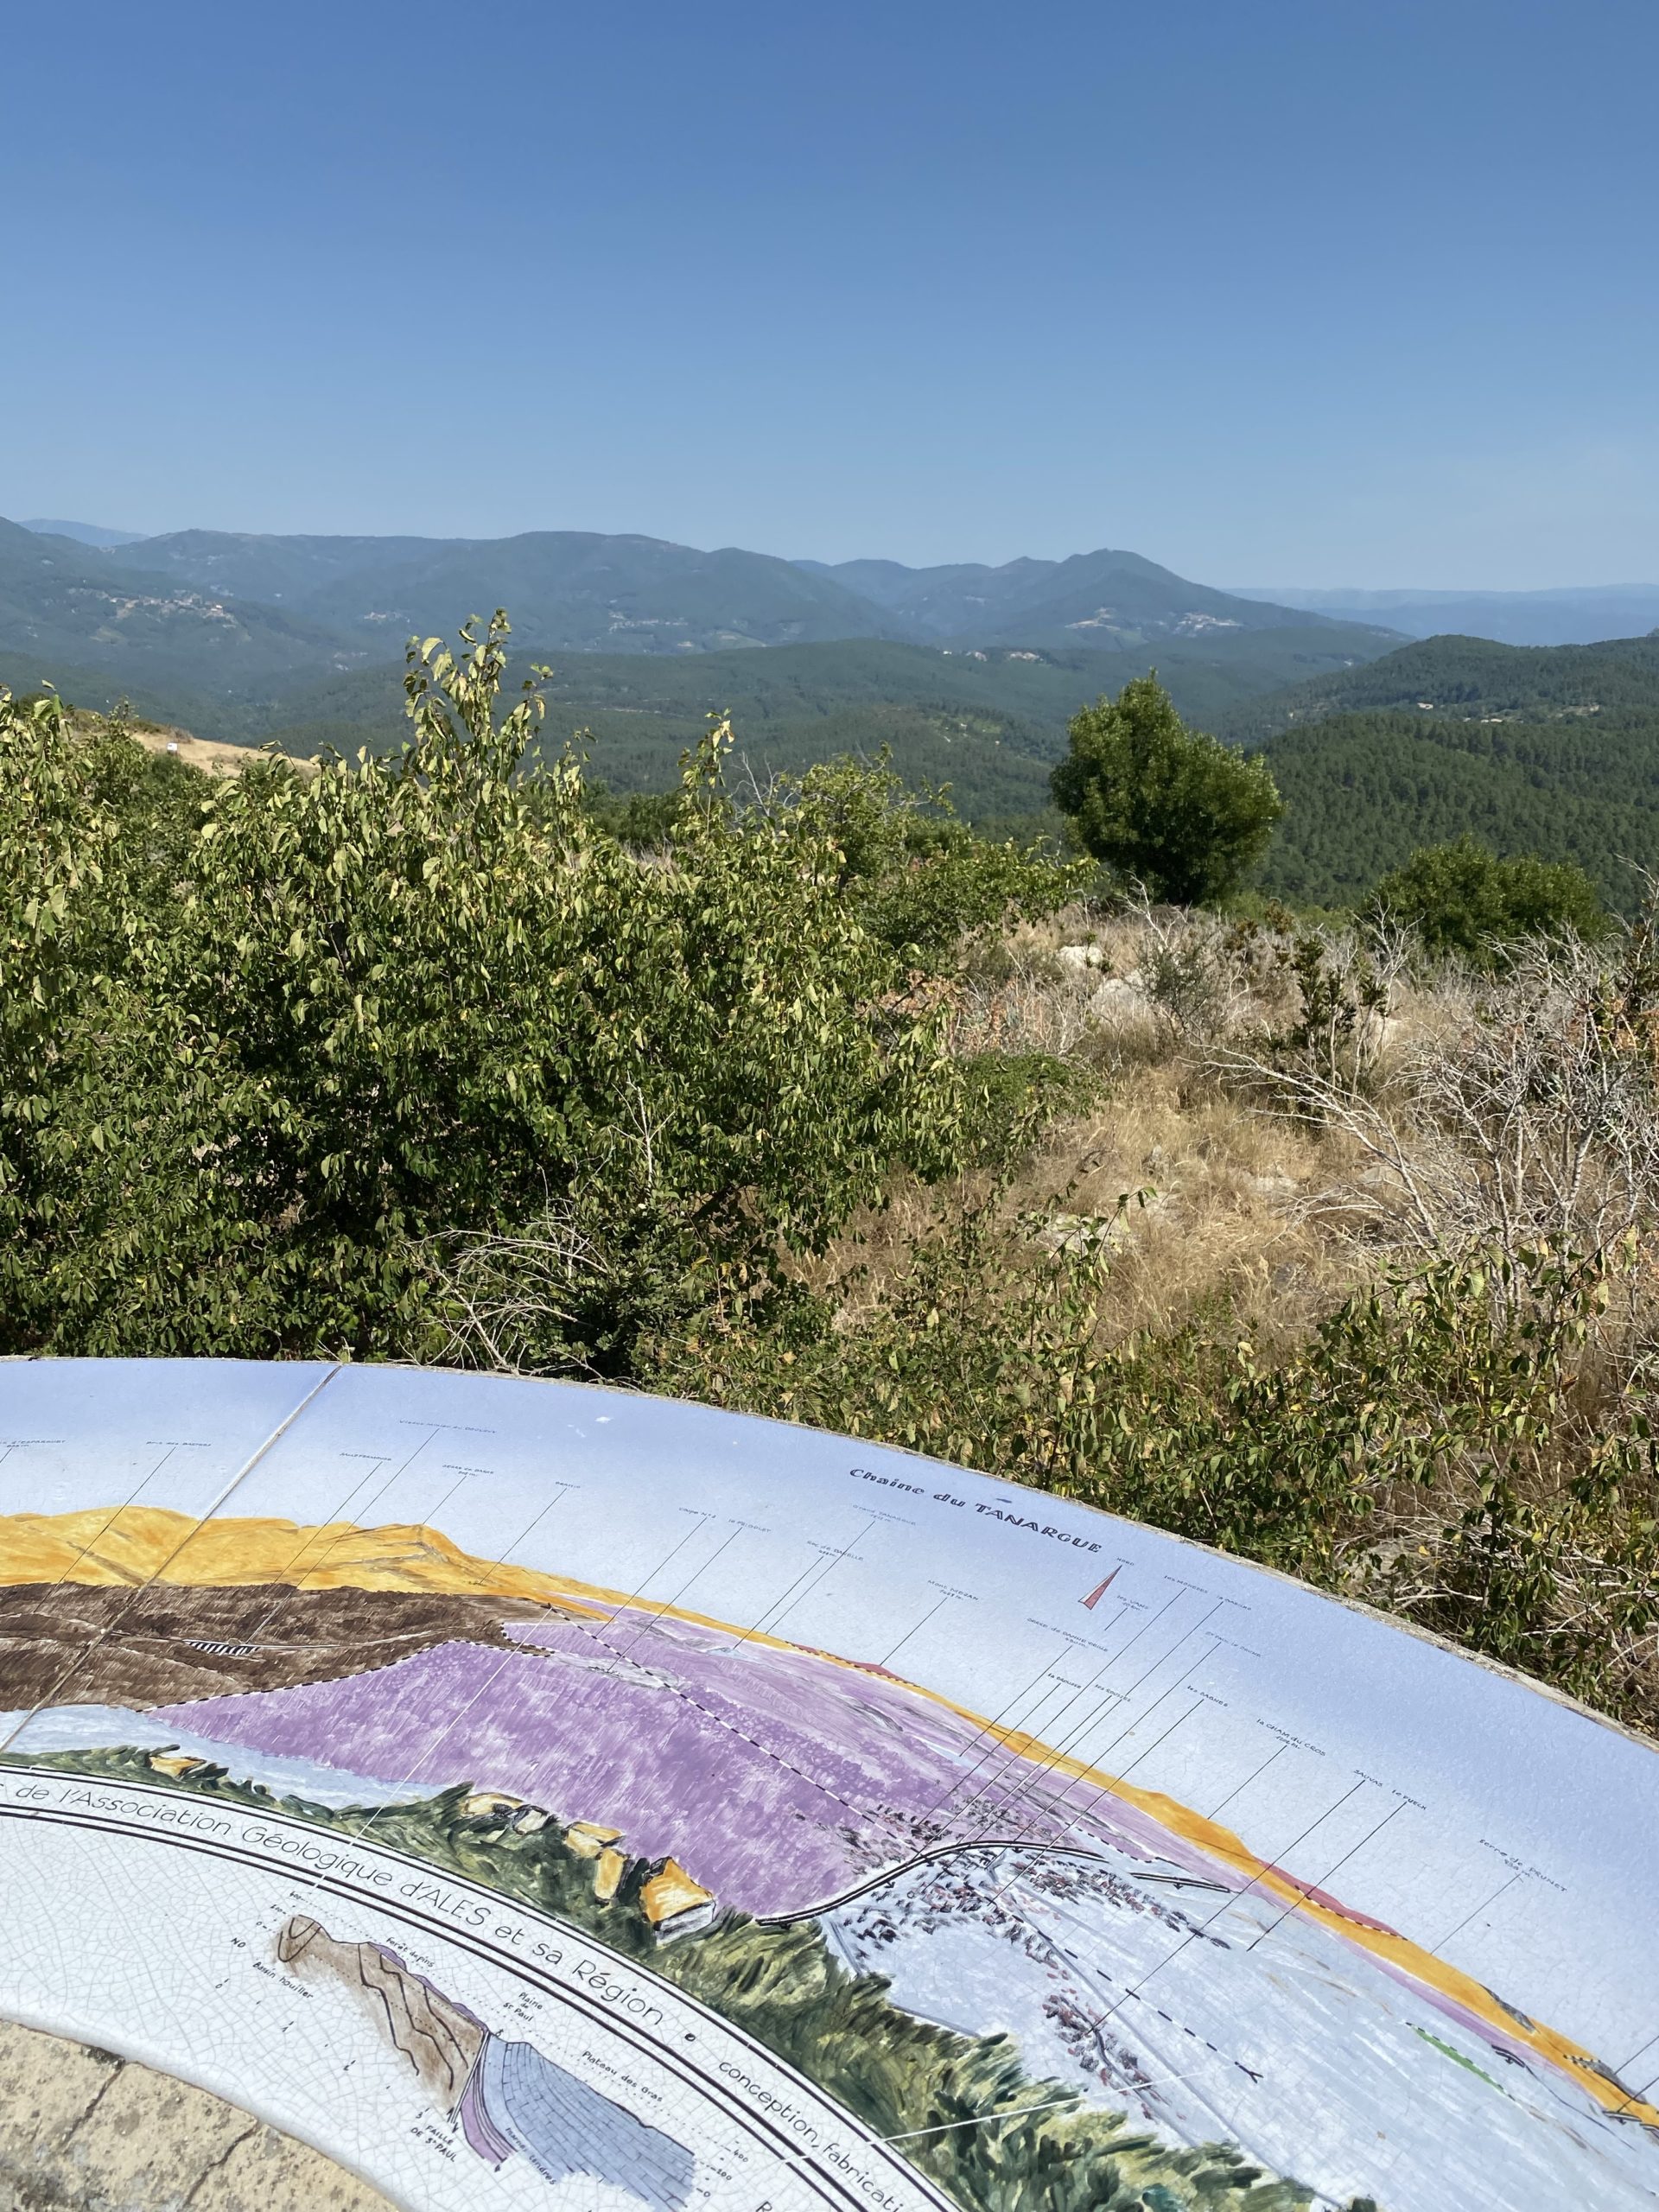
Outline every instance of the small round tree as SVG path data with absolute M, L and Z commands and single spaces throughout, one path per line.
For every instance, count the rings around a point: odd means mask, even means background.
M 1070 723 L 1070 752 L 1051 779 L 1056 803 L 1073 821 L 1088 852 L 1160 899 L 1184 905 L 1212 904 L 1237 888 L 1262 855 L 1284 806 L 1265 762 L 1184 725 L 1154 672 L 1128 683 L 1115 700 L 1103 697 L 1080 710 Z
M 1528 937 L 1574 935 L 1589 941 L 1606 932 L 1611 920 L 1592 881 L 1573 862 L 1550 863 L 1527 855 L 1501 859 L 1466 834 L 1453 842 L 1417 849 L 1406 862 L 1382 878 L 1372 895 L 1370 911 L 1410 926 L 1431 958 L 1458 958 L 1485 969 L 1502 964 L 1510 946 Z

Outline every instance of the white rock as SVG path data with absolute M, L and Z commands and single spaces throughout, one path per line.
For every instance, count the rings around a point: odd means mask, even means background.
M 1147 1014 L 1151 1009 L 1151 1003 L 1143 987 L 1135 979 L 1126 977 L 1109 977 L 1103 981 L 1090 1000 L 1090 1012 L 1097 1017 L 1104 1019 L 1119 1019 Z

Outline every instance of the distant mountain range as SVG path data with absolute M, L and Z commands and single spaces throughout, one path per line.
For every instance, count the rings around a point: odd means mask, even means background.
M 794 565 L 854 592 L 881 610 L 897 632 L 915 640 L 970 639 L 979 644 L 1090 645 L 1113 650 L 1162 638 L 1192 639 L 1305 624 L 1306 614 L 1262 601 L 1248 600 L 1190 582 L 1134 553 L 1104 550 L 1058 561 L 1021 559 L 995 568 L 970 563 L 914 569 L 893 562 L 865 560 L 831 565 L 804 561 Z M 1385 636 L 1392 626 L 1364 625 Z M 1351 618 L 1319 617 L 1351 625 Z
M 451 632 L 467 613 L 506 605 L 527 643 L 556 651 L 676 652 L 876 635 L 888 626 L 880 609 L 840 586 L 772 557 L 735 550 L 704 553 L 645 539 L 550 532 L 481 543 L 414 539 L 266 537 L 199 531 L 103 547 L 0 524 L 0 650 L 29 650 L 90 665 L 149 666 L 224 690 L 280 671 L 319 674 L 398 657 L 410 632 Z
M 129 684 L 188 683 L 211 696 L 281 674 L 312 674 L 337 664 L 343 645 L 336 629 L 274 607 L 243 602 L 132 563 L 126 546 L 96 547 L 0 520 L 0 653 L 24 658 L 32 680 L 58 680 L 64 666 L 101 671 Z
M 74 521 L 57 519 L 34 518 L 22 521 L 21 526 L 34 532 L 60 536 L 86 545 L 102 548 L 141 542 L 145 534 Z
M 888 752 L 911 784 L 948 784 L 963 815 L 997 836 L 1054 826 L 1048 779 L 1078 706 L 1154 666 L 1188 721 L 1265 750 L 1287 805 L 1261 887 L 1300 902 L 1347 906 L 1421 843 L 1471 831 L 1497 849 L 1580 861 L 1618 907 L 1638 895 L 1631 863 L 1659 872 L 1659 593 L 1483 594 L 1516 613 L 1611 604 L 1639 616 L 1625 637 L 1541 648 L 1457 633 L 1416 640 L 1344 613 L 1414 622 L 1419 607 L 1468 624 L 1470 601 L 1349 593 L 1313 609 L 1209 589 L 1127 552 L 915 570 L 893 563 L 795 563 L 731 549 L 709 554 L 644 538 L 543 532 L 503 541 L 248 537 L 197 531 L 104 544 L 0 521 L 0 682 L 22 691 L 48 679 L 79 705 L 106 709 L 125 695 L 140 713 L 215 738 L 302 753 L 396 746 L 404 733 L 401 651 L 410 632 L 451 633 L 465 613 L 509 607 L 518 664 L 550 658 L 548 747 L 582 731 L 595 776 L 618 792 L 665 788 L 712 712 L 733 714 L 741 771 L 765 779 L 842 753 Z
M 17 626 L 33 617 L 41 637 L 73 632 L 103 652 L 142 634 L 148 647 L 194 647 L 206 622 L 239 638 L 237 650 L 289 658 L 302 639 L 344 665 L 383 657 L 412 631 L 449 630 L 465 613 L 505 605 L 527 639 L 561 652 L 680 653 L 880 637 L 905 642 L 1121 646 L 1310 626 L 1308 614 L 1198 586 L 1132 553 L 1104 550 L 1063 561 L 910 569 L 895 563 L 791 562 L 731 547 L 709 552 L 642 537 L 549 531 L 498 540 L 268 536 L 193 531 L 141 540 L 85 524 L 55 531 L 29 524 L 0 538 L 0 572 L 11 603 L 0 612 L 0 647 L 26 643 Z M 1363 645 L 1377 649 L 1391 634 L 1385 626 L 1316 615 L 1313 625 L 1359 632 Z M 281 647 L 265 634 L 279 613 Z
M 1321 613 L 1334 619 L 1376 621 L 1414 637 L 1457 634 L 1512 644 L 1549 646 L 1631 637 L 1659 626 L 1659 585 L 1627 584 L 1517 592 L 1240 588 L 1236 596 Z
M 598 772 L 623 785 L 663 783 L 709 711 L 737 710 L 742 740 L 765 739 L 764 766 L 794 766 L 837 750 L 891 743 L 909 774 L 948 777 L 975 747 L 986 754 L 983 800 L 997 812 L 1046 804 L 1045 772 L 1077 705 L 1157 663 L 1185 712 L 1205 721 L 1259 693 L 1372 658 L 1400 640 L 1395 631 L 1228 596 L 1126 552 L 1102 551 L 1063 561 L 915 569 L 875 562 L 827 568 L 729 548 L 708 552 L 640 537 L 543 531 L 498 541 L 264 536 L 193 531 L 136 541 L 76 524 L 76 536 L 0 521 L 0 680 L 22 690 L 48 681 L 82 706 L 106 707 L 125 695 L 140 712 L 211 737 L 308 749 L 396 742 L 402 732 L 401 655 L 410 633 L 452 635 L 465 615 L 508 608 L 519 662 L 554 661 L 556 731 L 590 726 L 603 741 Z
M 129 697 L 139 712 L 210 737 L 306 752 L 396 745 L 403 734 L 402 651 L 410 632 L 451 634 L 465 614 L 509 607 L 517 662 L 552 661 L 547 744 L 588 732 L 595 775 L 618 791 L 664 787 L 711 711 L 734 714 L 741 768 L 761 779 L 840 753 L 886 748 L 910 782 L 948 783 L 969 819 L 1012 830 L 1049 818 L 1048 776 L 1077 707 L 1154 666 L 1189 721 L 1267 749 L 1290 807 L 1264 874 L 1265 887 L 1305 900 L 1346 901 L 1423 839 L 1471 827 L 1498 848 L 1582 860 L 1613 900 L 1628 900 L 1628 859 L 1659 863 L 1659 591 L 1512 594 L 1289 594 L 1284 601 L 1211 589 L 1124 550 L 989 565 L 790 562 L 737 549 L 704 551 L 639 537 L 545 531 L 499 541 L 262 536 L 191 531 L 145 540 L 83 524 L 0 524 L 0 681 L 22 690 L 48 680 L 84 707 Z M 1412 626 L 1594 624 L 1620 613 L 1624 639 L 1536 650 L 1465 633 L 1410 640 Z
M 198 589 L 302 612 L 344 629 L 350 644 L 361 648 L 365 625 L 451 623 L 455 592 L 470 605 L 509 603 L 548 645 L 567 651 L 708 651 L 843 637 L 1088 646 L 1282 626 L 1307 617 L 1415 638 L 1457 633 L 1515 644 L 1557 645 L 1631 636 L 1659 626 L 1659 583 L 1516 591 L 1241 587 L 1225 591 L 1195 584 L 1131 552 L 1102 550 L 1066 559 L 914 567 L 882 560 L 787 562 L 731 548 L 709 553 L 645 537 L 542 531 L 500 540 L 262 535 L 190 531 L 154 537 L 77 521 L 35 518 L 20 526 L 118 557 L 119 566 Z M 790 570 L 815 580 L 804 589 Z

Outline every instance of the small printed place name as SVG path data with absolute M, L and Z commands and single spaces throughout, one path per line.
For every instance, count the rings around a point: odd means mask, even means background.
M 991 1501 L 974 1503 L 972 1510 L 1012 1529 L 1018 1529 L 1088 1553 L 1099 1553 L 1101 1547 L 1099 1541 L 1036 1519 Z M 970 1503 L 946 1489 L 930 1491 L 925 1486 L 862 1468 L 849 1469 L 850 1478 L 919 1497 L 931 1497 L 933 1501 L 957 1510 L 966 1510 Z

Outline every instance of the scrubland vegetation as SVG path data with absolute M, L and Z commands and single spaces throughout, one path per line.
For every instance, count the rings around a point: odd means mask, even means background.
M 536 754 L 537 693 L 503 712 L 501 625 L 452 658 L 431 640 L 410 669 L 410 747 L 300 774 L 275 757 L 217 780 L 43 700 L 0 709 L 0 1243 L 5 1351 L 394 1357 L 601 1378 L 849 1429 L 1079 1497 L 1266 1561 L 1519 1666 L 1643 1727 L 1659 1726 L 1659 1501 L 1651 1434 L 1659 1389 L 1653 1218 L 1659 1183 L 1659 943 L 1648 919 L 1609 925 L 1578 880 L 1490 880 L 1455 857 L 1418 865 L 1415 896 L 1317 923 L 1242 901 L 1232 914 L 1154 905 L 1100 866 L 983 843 L 881 769 L 844 760 L 763 788 L 728 781 L 719 727 L 692 755 L 673 802 L 643 810 L 596 802 L 578 756 Z

